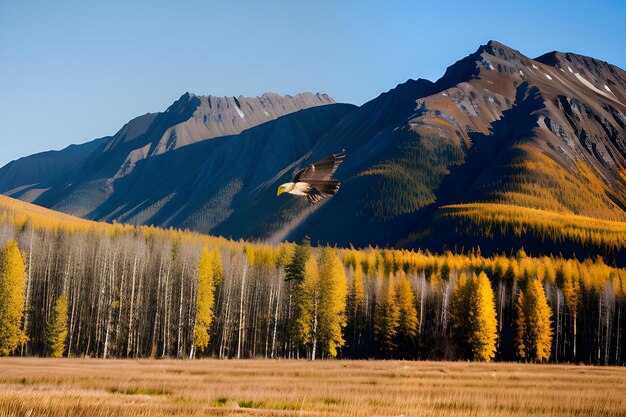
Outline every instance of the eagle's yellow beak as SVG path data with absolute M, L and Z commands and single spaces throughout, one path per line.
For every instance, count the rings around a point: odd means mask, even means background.
M 279 185 L 277 192 L 277 196 L 281 195 L 285 190 L 285 188 L 282 184 L 280 187 Z

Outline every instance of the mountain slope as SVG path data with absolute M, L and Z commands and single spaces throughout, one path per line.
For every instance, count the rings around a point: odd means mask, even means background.
M 315 240 L 361 246 L 370 244 L 427 247 L 439 250 L 475 246 L 479 241 L 462 233 L 455 223 L 471 221 L 459 207 L 459 217 L 448 217 L 451 204 L 483 202 L 544 210 L 568 216 L 573 214 L 621 222 L 626 221 L 626 131 L 624 125 L 626 77 L 623 71 L 606 63 L 572 54 L 547 54 L 535 61 L 497 42 L 491 42 L 448 68 L 444 76 L 421 94 L 416 94 L 412 114 L 375 131 L 372 142 L 355 140 L 362 138 L 333 130 L 312 150 L 311 161 L 333 149 L 346 147 L 349 156 L 337 174 L 344 184 L 341 192 L 309 217 L 287 237 L 297 240 L 307 233 Z M 525 234 L 522 240 L 503 233 L 479 243 L 492 251 L 524 246 L 538 252 L 559 251 L 559 243 L 547 246 L 543 240 L 552 238 L 538 232 Z M 580 242 L 570 245 L 560 242 L 565 250 L 583 254 L 594 250 L 581 247 Z M 491 224 L 484 218 L 473 228 L 475 237 L 483 228 L 486 233 Z M 614 257 L 616 248 L 599 252 Z M 438 220 L 445 214 L 445 221 Z
M 0 193 L 31 202 L 46 190 L 44 182 L 52 183 L 70 172 L 78 165 L 82 164 L 92 153 L 102 149 L 111 137 L 104 137 L 79 145 L 71 145 L 59 151 L 48 151 L 21 158 L 11 162 L 0 169 Z
M 257 98 L 198 96 L 186 93 L 164 112 L 147 114 L 131 120 L 99 150 L 76 162 L 72 168 L 61 176 L 53 178 L 42 176 L 40 181 L 42 191 L 31 202 L 71 214 L 92 219 L 113 219 L 118 208 L 115 204 L 125 205 L 120 196 L 137 197 L 145 202 L 153 197 L 145 192 L 153 187 L 139 188 L 137 193 L 129 195 L 138 178 L 142 178 L 141 184 L 153 185 L 160 189 L 161 175 L 174 179 L 170 193 L 178 186 L 177 179 L 187 174 L 193 167 L 184 165 L 181 170 L 168 174 L 163 171 L 174 165 L 162 162 L 174 158 L 169 155 L 187 147 L 229 134 L 237 134 L 244 130 L 293 112 L 311 107 L 333 104 L 334 100 L 326 95 L 305 93 L 294 96 L 280 96 L 269 93 Z M 103 207 L 113 207 L 108 213 Z
M 284 98 L 268 94 L 256 99 L 200 97 L 186 93 L 165 112 L 133 120 L 81 165 L 48 183 L 28 179 L 45 190 L 33 202 L 91 219 L 188 228 L 208 233 L 273 241 L 297 240 L 308 234 L 313 241 L 344 245 L 396 245 L 436 249 L 472 247 L 479 243 L 484 251 L 508 251 L 523 247 L 536 253 L 600 254 L 613 258 L 626 254 L 620 233 L 626 218 L 626 72 L 607 63 L 571 53 L 552 52 L 534 59 L 493 40 L 449 67 L 439 81 L 410 80 L 359 107 L 334 104 L 328 96 L 310 94 Z M 335 175 L 343 182 L 339 194 L 311 208 L 298 198 L 274 195 L 278 185 L 289 180 L 296 169 L 345 148 L 348 157 Z M 543 219 L 543 223 L 532 220 L 535 215 Z

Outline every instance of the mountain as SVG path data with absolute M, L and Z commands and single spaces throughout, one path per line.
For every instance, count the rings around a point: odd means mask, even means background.
M 48 153 L 38 154 L 12 162 L 2 169 L 0 180 L 0 193 L 75 215 L 93 219 L 111 219 L 114 215 L 100 206 L 111 207 L 113 201 L 118 202 L 120 194 L 129 197 L 137 194 L 129 194 L 135 185 L 140 187 L 138 197 L 147 202 L 145 192 L 152 185 L 160 189 L 161 173 L 165 175 L 174 188 L 178 185 L 180 177 L 187 175 L 193 167 L 186 161 L 175 171 L 165 173 L 169 166 L 173 167 L 182 149 L 226 135 L 235 135 L 245 130 L 284 115 L 313 107 L 334 104 L 334 100 L 325 94 L 304 93 L 293 96 L 281 96 L 270 93 L 255 98 L 202 96 L 186 93 L 163 113 L 149 113 L 131 120 L 113 136 L 81 146 L 79 151 L 71 147 L 53 154 L 54 158 Z M 53 175 L 39 167 L 53 165 L 56 169 Z M 201 162 L 202 154 L 195 154 L 198 167 Z M 57 160 L 65 161 L 62 165 Z M 140 188 L 147 184 L 147 189 Z
M 15 196 L 26 201 L 32 201 L 47 189 L 42 184 L 57 181 L 74 169 L 78 165 L 84 162 L 89 155 L 98 150 L 102 150 L 111 137 L 107 136 L 79 145 L 71 145 L 60 151 L 48 151 L 25 157 L 9 163 L 0 169 L 0 190 L 3 194 Z
M 449 67 L 439 81 L 410 80 L 359 107 L 336 103 L 324 95 L 306 95 L 285 99 L 269 94 L 256 99 L 217 99 L 186 94 L 163 113 L 133 121 L 72 169 L 49 181 L 43 178 L 0 175 L 0 183 L 24 188 L 0 192 L 52 208 L 91 219 L 181 227 L 214 234 L 271 241 L 296 240 L 308 234 L 314 242 L 461 250 L 478 245 L 486 252 L 507 251 L 523 248 L 536 253 L 601 254 L 614 260 L 626 254 L 626 72 L 605 62 L 571 53 L 551 52 L 534 59 L 492 40 Z M 335 175 L 343 182 L 339 194 L 312 208 L 297 198 L 275 195 L 278 184 L 289 180 L 294 170 L 344 148 L 348 156 Z M 36 193 L 27 186 L 36 183 Z

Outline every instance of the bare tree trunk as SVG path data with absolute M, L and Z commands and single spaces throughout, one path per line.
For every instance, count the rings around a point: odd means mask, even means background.
M 109 295 L 107 298 L 107 302 L 106 307 L 108 311 L 107 318 L 105 334 L 104 350 L 103 354 L 103 358 L 106 359 L 108 354 L 108 347 L 111 329 L 112 313 L 112 291 L 114 278 L 115 274 L 115 270 L 116 254 L 114 253 L 112 260 L 112 265 L 111 272 L 109 276 L 109 283 L 108 287 L 109 291 Z
M 245 327 L 245 316 L 243 307 L 245 290 L 245 286 L 247 271 L 247 263 L 244 259 L 244 266 L 241 284 L 240 304 L 239 309 L 239 327 L 238 336 L 237 355 L 237 359 L 241 358 L 242 347 L 243 341 L 243 331 Z
M 615 361 L 615 365 L 621 365 L 620 361 L 621 347 L 622 336 L 621 325 L 622 302 L 621 301 L 618 305 L 617 321 L 616 344 Z
M 271 352 L 271 358 L 274 358 L 276 354 L 275 348 L 276 344 L 276 335 L 277 331 L 278 317 L 280 302 L 281 288 L 282 286 L 280 281 L 281 277 L 279 275 L 279 280 L 277 286 L 277 293 L 275 307 L 274 316 L 273 331 L 272 335 Z
M 418 331 L 421 336 L 422 333 L 423 320 L 424 308 L 425 288 L 426 281 L 425 283 L 425 278 L 421 278 L 421 284 L 420 305 L 420 318 L 418 327 Z
M 573 320 L 573 356 L 575 362 L 577 358 L 577 312 L 574 312 L 573 316 L 572 314 Z
M 137 269 L 138 253 L 135 253 L 133 265 L 132 277 L 131 292 L 131 296 L 129 312 L 128 331 L 126 356 L 130 357 L 132 351 L 133 331 L 133 319 L 135 294 L 136 274 Z
M 182 334 L 183 322 L 182 318 L 183 314 L 183 298 L 184 282 L 185 262 L 183 262 L 181 272 L 180 283 L 179 306 L 178 328 L 177 341 L 177 353 L 176 357 L 182 357 L 183 354 L 182 349 Z
M 555 354 L 555 361 L 558 362 L 559 344 L 559 338 L 561 329 L 560 326 L 560 320 L 561 316 L 560 311 L 560 291 L 557 287 L 556 292 L 557 301 L 556 316 L 556 342 L 555 347 L 556 345 Z
M 318 315 L 318 302 L 317 295 L 314 301 L 314 316 L 313 320 L 312 337 L 312 355 L 311 359 L 313 362 L 316 358 L 317 340 Z
M 598 297 L 598 310 L 599 314 L 598 319 L 597 343 L 597 364 L 600 364 L 601 360 L 601 344 L 602 346 L 601 340 L 602 318 L 602 297 L 601 293 Z
M 34 232 L 34 228 L 31 227 L 31 233 L 29 246 L 28 267 L 27 279 L 25 300 L 24 305 L 24 319 L 22 329 L 22 331 L 25 335 L 28 330 L 28 324 L 30 312 L 30 302 L 32 275 L 32 258 L 33 248 Z M 23 342 L 21 346 L 21 351 L 20 355 L 23 356 L 27 354 L 26 343 L 27 342 Z
M 170 316 L 169 299 L 170 297 L 169 284 L 172 262 L 169 261 L 164 283 L 165 287 L 164 308 L 165 309 L 164 314 L 163 336 L 162 351 L 162 358 L 166 357 L 169 351 L 169 332 Z
M 159 268 L 157 290 L 157 294 L 155 306 L 156 310 L 153 326 L 151 348 L 151 357 L 155 358 L 157 354 L 157 329 L 158 323 L 160 319 L 160 298 L 162 277 L 163 259 L 163 255 L 161 255 L 161 260 Z

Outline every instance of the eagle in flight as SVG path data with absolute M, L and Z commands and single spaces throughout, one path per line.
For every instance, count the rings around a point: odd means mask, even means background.
M 342 152 L 331 155 L 315 163 L 309 165 L 297 171 L 294 175 L 291 182 L 283 184 L 278 187 L 277 196 L 285 192 L 295 195 L 302 196 L 306 196 L 310 204 L 315 204 L 319 202 L 329 195 L 333 195 L 338 192 L 340 185 L 340 181 L 331 178 L 346 156 L 343 150 Z

